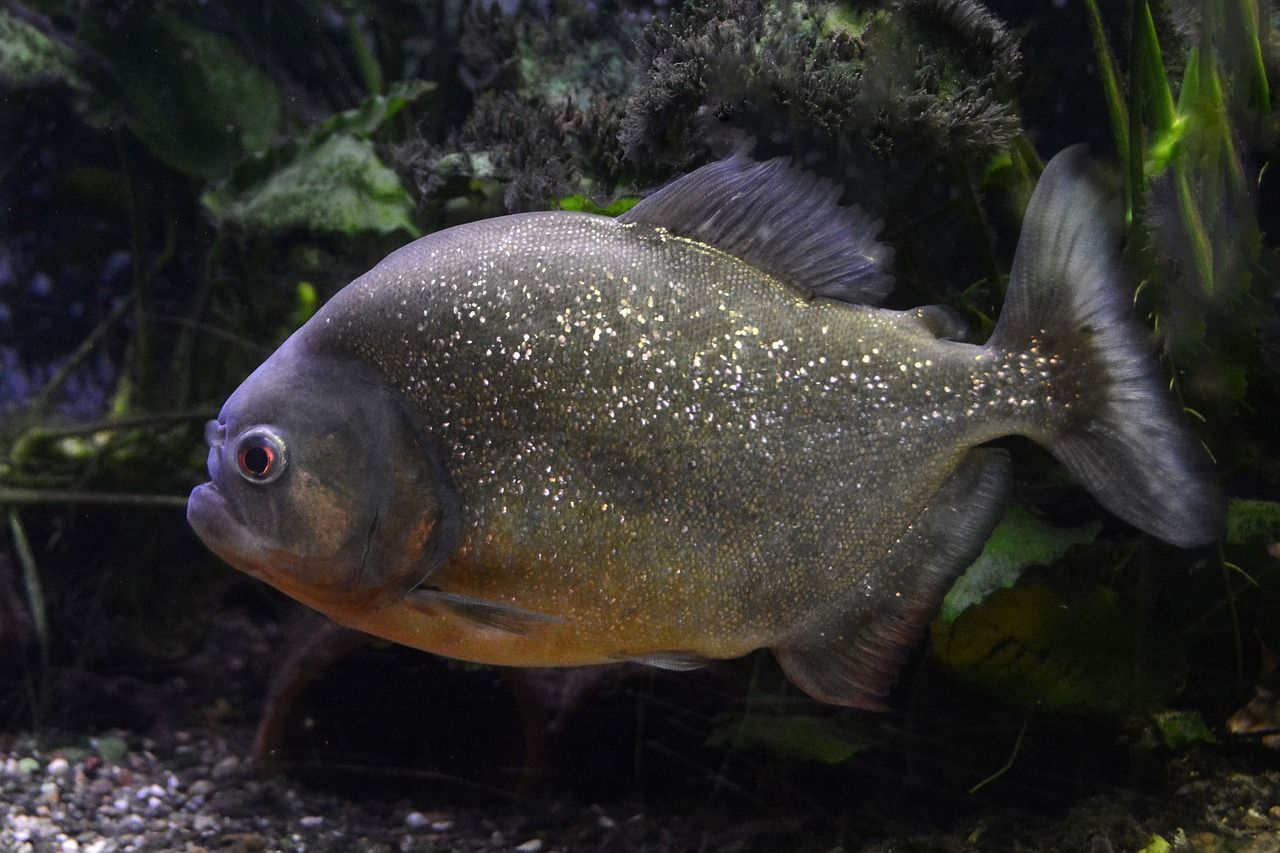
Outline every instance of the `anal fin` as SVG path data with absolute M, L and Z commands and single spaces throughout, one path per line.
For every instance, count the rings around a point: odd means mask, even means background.
M 808 694 L 823 702 L 880 711 L 909 649 L 917 642 L 955 577 L 979 555 L 985 542 L 999 520 L 1007 496 L 1010 466 L 1007 454 L 995 449 L 972 449 L 903 536 L 858 588 L 871 590 L 869 594 L 822 611 L 791 638 L 772 650 L 790 680 Z
M 642 653 L 620 652 L 610 656 L 620 662 L 630 662 L 673 671 L 688 671 L 704 666 L 708 662 L 706 657 L 695 652 L 678 650 Z
M 562 618 L 522 609 L 514 606 L 434 589 L 417 589 L 405 596 L 405 603 L 410 607 L 421 611 L 444 610 L 484 628 L 498 630 L 514 634 L 527 634 L 537 627 L 562 622 Z
M 960 342 L 971 342 L 971 329 L 961 314 L 950 306 L 938 304 L 919 306 L 914 311 L 915 317 L 937 338 Z

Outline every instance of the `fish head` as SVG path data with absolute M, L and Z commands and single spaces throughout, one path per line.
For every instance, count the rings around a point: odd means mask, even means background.
M 343 622 L 344 616 L 393 603 L 424 580 L 447 551 L 448 531 L 455 527 L 447 478 L 403 401 L 373 368 L 354 356 L 316 355 L 289 341 L 258 368 L 227 400 L 216 419 L 206 425 L 209 482 L 196 487 L 188 500 L 188 522 L 208 547 L 226 562 Z

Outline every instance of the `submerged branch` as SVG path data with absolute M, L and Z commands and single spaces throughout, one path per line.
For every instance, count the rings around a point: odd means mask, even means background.
M 54 505 L 77 504 L 185 508 L 188 497 L 173 495 L 120 493 L 62 490 L 26 489 L 0 486 L 0 505 Z

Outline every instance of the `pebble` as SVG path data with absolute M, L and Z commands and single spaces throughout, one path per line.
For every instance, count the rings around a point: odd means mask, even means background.
M 543 839 L 535 838 L 524 842 L 514 849 L 520 853 L 539 853 L 543 847 Z
M 50 761 L 46 768 L 46 772 L 51 776 L 60 777 L 66 775 L 70 768 L 70 764 L 64 757 L 56 757 Z
M 207 779 L 199 779 L 191 784 L 188 788 L 187 791 L 190 796 L 206 796 L 215 790 L 214 783 Z
M 224 779 L 232 775 L 238 770 L 240 762 L 236 756 L 229 755 L 219 761 L 213 767 L 211 776 L 215 780 Z

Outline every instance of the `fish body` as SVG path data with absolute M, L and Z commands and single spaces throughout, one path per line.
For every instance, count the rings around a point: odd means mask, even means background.
M 1109 507 L 1142 528 L 1184 546 L 1211 541 L 1221 523 L 1220 499 L 1129 318 L 1106 204 L 1076 152 L 1051 163 L 1031 208 L 1011 280 L 1009 302 L 991 341 L 980 346 L 943 339 L 929 312 L 879 309 L 889 255 L 860 211 L 835 207 L 830 191 L 781 163 L 715 163 L 664 189 L 620 220 L 563 211 L 507 216 L 442 231 L 400 249 L 339 293 L 233 394 L 210 430 L 210 484 L 193 492 L 188 518 L 215 553 L 342 623 L 407 645 L 466 660 L 522 666 L 562 666 L 632 660 L 680 668 L 769 646 L 797 685 L 824 701 L 875 708 L 950 581 L 976 554 L 1000 515 L 1009 469 L 1004 454 L 981 445 L 1007 434 L 1027 435 L 1051 448 Z

